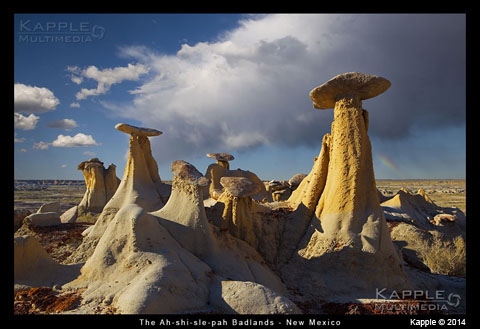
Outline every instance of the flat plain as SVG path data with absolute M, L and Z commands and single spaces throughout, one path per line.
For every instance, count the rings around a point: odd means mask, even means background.
M 438 206 L 445 207 L 457 207 L 466 214 L 466 180 L 462 179 L 408 180 L 381 179 L 376 181 L 377 188 L 387 197 L 392 196 L 402 187 L 406 188 L 410 193 L 416 193 L 419 189 L 423 189 Z M 48 202 L 59 201 L 61 205 L 62 212 L 79 203 L 82 198 L 86 188 L 84 182 L 79 182 L 75 184 L 65 185 L 45 184 L 43 190 L 25 188 L 14 190 L 14 209 L 24 209 L 35 213 L 41 205 Z M 167 181 L 164 183 L 172 183 Z
M 423 189 L 436 204 L 441 207 L 456 207 L 466 214 L 466 179 L 443 179 L 429 180 L 425 179 L 415 180 L 388 180 L 376 180 L 377 189 L 381 191 L 386 197 L 393 196 L 402 186 L 412 193 L 417 193 L 418 189 Z

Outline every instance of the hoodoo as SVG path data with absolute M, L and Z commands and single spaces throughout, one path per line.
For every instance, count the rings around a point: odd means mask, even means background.
M 78 165 L 78 170 L 82 170 L 85 178 L 86 187 L 86 191 L 82 200 L 78 206 L 78 211 L 81 213 L 85 213 L 89 212 L 100 213 L 106 204 L 115 192 L 120 182 L 115 173 L 116 166 L 112 164 L 105 170 L 103 163 L 97 158 L 93 158 Z
M 156 162 L 152 155 L 150 144 L 148 137 L 159 136 L 162 132 L 154 129 L 137 127 L 127 124 L 121 123 L 114 126 L 118 130 L 130 134 L 129 149 L 129 155 L 123 177 L 115 193 L 105 206 L 93 227 L 77 249 L 70 257 L 70 262 L 81 262 L 86 260 L 93 252 L 96 245 L 106 229 L 108 225 L 122 206 L 129 204 L 135 204 L 148 211 L 157 210 L 164 206 L 170 193 L 171 188 L 169 185 L 162 182 L 158 173 L 158 167 Z
M 255 248 L 258 246 L 258 240 L 255 232 L 253 219 L 254 215 L 254 202 L 250 196 L 260 191 L 258 185 L 244 177 L 222 177 L 220 181 L 221 185 L 224 187 L 224 191 L 217 200 L 224 203 L 224 210 L 222 216 L 224 222 L 224 226 L 228 228 L 230 234 L 245 241 Z
M 230 169 L 229 165 L 229 161 L 230 161 L 234 160 L 234 156 L 228 153 L 208 153 L 207 156 L 208 157 L 212 158 L 217 160 L 217 164 L 218 164 L 222 166 L 227 169 Z
M 311 172 L 302 182 L 289 201 L 294 205 L 303 222 L 312 214 L 303 237 L 286 265 L 281 269 L 283 278 L 289 282 L 298 281 L 297 273 L 304 273 L 306 279 L 297 285 L 303 292 L 316 291 L 318 296 L 329 294 L 370 297 L 374 297 L 376 288 L 380 287 L 395 290 L 408 288 L 408 282 L 402 267 L 400 258 L 391 240 L 386 222 L 378 198 L 374 176 L 370 141 L 367 133 L 368 127 L 368 112 L 362 108 L 362 100 L 377 96 L 389 88 L 391 82 L 381 77 L 359 73 L 345 73 L 312 90 L 310 96 L 316 109 L 325 109 L 334 107 L 334 118 L 331 133 L 324 136 L 321 153 L 315 162 Z
M 217 200 L 224 190 L 220 182 L 221 177 L 244 177 L 248 179 L 258 186 L 259 189 L 257 193 L 252 196 L 253 199 L 260 200 L 266 199 L 271 201 L 271 195 L 268 194 L 263 183 L 256 174 L 250 171 L 240 169 L 230 170 L 228 161 L 234 160 L 233 156 L 227 153 L 207 153 L 208 157 L 216 159 L 217 163 L 209 165 L 206 171 L 205 177 L 207 177 L 211 182 L 208 189 L 210 197 Z

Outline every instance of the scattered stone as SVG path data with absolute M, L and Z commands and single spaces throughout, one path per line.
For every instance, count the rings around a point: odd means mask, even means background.
M 453 222 L 456 220 L 456 216 L 451 214 L 437 214 L 431 221 L 432 224 L 439 226 L 443 225 L 443 223 L 446 223 Z
M 48 226 L 57 225 L 61 223 L 60 217 L 58 213 L 56 212 L 45 212 L 41 213 L 37 213 L 29 215 L 30 216 L 25 217 L 24 221 L 27 225 L 42 226 Z
M 288 181 L 282 180 L 270 180 L 272 181 L 268 182 L 266 187 L 267 191 L 267 192 L 272 193 L 276 191 L 282 190 L 288 188 L 290 188 Z
M 292 191 L 288 188 L 288 189 L 277 190 L 272 193 L 273 200 L 277 202 L 282 201 L 286 201 L 291 195 Z
M 61 223 L 74 223 L 76 220 L 78 216 L 78 206 L 74 206 L 63 213 L 60 217 Z
M 297 174 L 290 178 L 290 180 L 288 182 L 292 191 L 294 191 L 300 184 L 307 175 L 305 174 Z
M 38 210 L 37 213 L 58 212 L 56 213 L 60 212 L 60 208 L 61 206 L 59 202 L 49 202 L 51 203 L 46 203 L 41 206 Z
M 214 305 L 222 309 L 227 314 L 302 314 L 298 307 L 289 299 L 266 287 L 252 282 L 232 281 L 222 281 L 217 289 L 212 292 Z

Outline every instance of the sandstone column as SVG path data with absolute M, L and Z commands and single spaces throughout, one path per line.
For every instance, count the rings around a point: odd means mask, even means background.
M 375 184 L 370 141 L 367 134 L 368 124 L 368 112 L 362 108 L 362 100 L 374 97 L 384 92 L 390 85 L 389 81 L 381 77 L 359 73 L 345 73 L 312 90 L 310 94 L 315 108 L 320 109 L 335 108 L 331 134 L 328 149 L 328 168 L 324 187 L 312 218 L 304 236 L 290 262 L 282 271 L 288 281 L 294 278 L 286 269 L 303 268 L 311 282 L 299 285 L 306 291 L 318 289 L 320 294 L 328 293 L 374 297 L 376 289 L 402 289 L 409 286 L 401 265 L 401 260 L 391 240 L 383 212 L 380 206 Z
M 105 170 L 103 163 L 97 158 L 93 158 L 78 165 L 78 170 L 82 170 L 85 178 L 86 187 L 86 191 L 83 198 L 78 207 L 80 214 L 89 212 L 100 213 L 106 204 L 115 192 L 119 184 L 119 180 L 116 175 L 115 170 L 116 166 L 112 164 Z
M 129 155 L 123 177 L 115 192 L 103 209 L 95 224 L 75 252 L 69 257 L 69 261 L 74 262 L 81 262 L 86 260 L 93 252 L 97 243 L 116 214 L 124 205 L 135 204 L 148 211 L 158 210 L 165 205 L 171 190 L 171 187 L 161 181 L 158 171 L 158 167 L 156 162 L 152 155 L 150 146 L 149 137 L 162 135 L 162 132 L 155 129 L 132 126 L 124 123 L 119 123 L 114 127 L 118 130 L 130 135 L 129 148 Z M 114 167 L 109 167 L 105 180 L 108 186 L 113 179 L 112 174 Z

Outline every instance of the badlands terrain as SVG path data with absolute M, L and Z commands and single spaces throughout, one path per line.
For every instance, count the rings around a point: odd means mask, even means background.
M 62 211 L 64 211 L 80 202 L 86 190 L 85 181 L 74 181 L 64 184 L 59 184 L 53 180 L 29 180 L 14 182 L 15 187 L 20 184 L 20 188 L 14 190 L 14 205 L 15 213 L 23 217 L 36 212 L 41 205 L 51 202 L 60 202 Z M 402 187 L 414 193 L 420 189 L 424 189 L 439 207 L 456 207 L 460 209 L 466 214 L 466 181 L 461 179 L 397 180 L 376 180 L 377 189 L 387 197 L 393 197 Z M 89 223 L 75 223 L 55 226 L 22 228 L 16 235 L 23 234 L 34 235 L 52 258 L 60 263 L 64 263 L 71 254 L 80 244 L 83 239 L 82 232 L 93 224 Z M 81 303 L 81 296 L 76 293 L 60 293 L 52 288 L 45 287 L 20 290 L 15 296 L 15 314 L 32 314 L 55 313 L 73 309 Z M 375 300 L 358 302 L 328 302 L 322 303 L 321 309 L 316 311 L 323 314 L 436 314 L 441 313 L 438 306 L 434 307 L 427 301 L 421 299 L 417 300 L 403 300 L 399 307 L 397 302 L 383 302 L 381 309 Z M 98 307 L 93 313 L 114 313 L 114 309 Z M 307 312 L 311 311 L 312 303 L 307 303 L 297 305 Z M 59 297 L 55 299 L 51 296 L 67 296 L 64 298 Z M 390 225 L 395 226 L 394 222 L 386 222 Z M 264 181 L 267 187 L 270 181 Z M 37 302 L 45 302 L 43 306 Z M 171 180 L 164 183 L 171 184 Z M 43 186 L 41 191 L 38 185 Z M 425 306 L 423 311 L 421 305 Z
M 229 168 L 235 156 L 226 152 L 205 154 L 213 161 L 207 168 L 196 168 L 194 164 L 181 160 L 171 161 L 172 182 L 162 181 L 150 145 L 150 138 L 161 138 L 160 130 L 119 123 L 113 128 L 130 136 L 128 160 L 120 180 L 114 164 L 106 166 L 98 157 L 83 161 L 78 166 L 85 179 L 84 185 L 77 181 L 51 182 L 16 182 L 15 187 L 14 249 L 14 313 L 123 314 L 464 314 L 466 305 L 466 227 L 465 180 L 409 181 L 375 180 L 370 140 L 368 134 L 369 112 L 363 108 L 362 101 L 379 95 L 390 87 L 390 82 L 382 77 L 354 72 L 337 75 L 310 92 L 313 107 L 320 110 L 335 110 L 331 130 L 324 135 L 310 171 L 296 174 L 288 180 L 263 181 L 252 171 Z
M 83 197 L 86 188 L 84 180 L 71 180 L 66 182 L 59 180 L 16 180 L 14 183 L 14 209 L 28 211 L 31 213 L 36 212 L 40 206 L 46 203 L 57 201 L 61 203 L 61 209 L 65 211 L 69 208 L 79 203 Z M 442 207 L 456 207 L 462 210 L 466 215 L 466 181 L 463 179 L 411 179 L 407 180 L 391 179 L 381 179 L 376 181 L 377 188 L 386 196 L 393 196 L 399 189 L 403 187 L 410 191 L 415 192 L 419 189 L 424 189 L 435 203 Z M 171 181 L 163 181 L 167 184 L 171 184 Z M 263 181 L 267 186 L 270 181 Z

